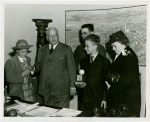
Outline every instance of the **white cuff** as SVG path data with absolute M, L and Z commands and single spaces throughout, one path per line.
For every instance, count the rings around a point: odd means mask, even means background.
M 35 67 L 33 65 L 33 71 L 31 71 L 32 76 L 33 75 L 35 71 Z
M 77 89 L 74 87 L 69 87 L 72 89 Z

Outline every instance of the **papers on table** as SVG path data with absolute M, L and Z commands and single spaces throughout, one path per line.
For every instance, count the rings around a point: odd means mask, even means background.
M 58 111 L 60 109 L 55 109 L 47 107 L 40 107 L 38 108 L 25 113 L 26 114 L 37 117 L 48 117 L 52 114 Z
M 14 109 L 18 110 L 19 113 L 26 113 L 24 114 L 36 117 L 71 117 L 79 115 L 82 111 L 75 110 L 71 109 L 64 108 L 60 110 L 61 109 L 57 109 L 41 106 L 43 107 L 37 106 L 37 103 L 33 104 L 29 104 L 20 102 L 17 102 L 17 104 L 12 106 L 9 106 L 6 108 L 7 110 L 8 111 L 12 109 Z
M 15 109 L 18 110 L 20 113 L 24 113 L 24 112 L 34 109 L 40 106 L 33 106 L 33 107 L 30 107 L 31 106 L 31 104 L 27 104 L 27 103 L 21 103 L 21 102 L 18 104 L 11 107 L 9 107 L 7 108 L 7 111 L 11 110 L 11 109 Z M 30 107 L 30 108 L 29 107 Z
M 11 101 L 11 99 L 9 95 L 7 94 L 3 97 L 5 97 L 4 100 L 4 104 L 6 101 L 6 103 L 10 101 Z
M 59 111 L 55 113 L 50 115 L 51 116 L 64 117 L 73 117 L 79 115 L 82 111 L 75 110 L 71 109 L 64 108 Z

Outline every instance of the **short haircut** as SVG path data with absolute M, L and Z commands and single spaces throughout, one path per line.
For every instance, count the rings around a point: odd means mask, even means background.
M 86 28 L 88 28 L 88 30 L 94 32 L 94 25 L 92 24 L 85 24 L 81 26 L 81 29 Z
M 58 35 L 59 35 L 58 30 L 57 28 L 53 27 L 49 27 L 46 32 L 47 36 L 49 34 L 47 33 L 51 30 L 55 30 L 57 34 Z
M 97 45 L 100 43 L 100 37 L 98 35 L 94 34 L 90 34 L 85 38 L 85 42 L 86 40 L 90 40 Z

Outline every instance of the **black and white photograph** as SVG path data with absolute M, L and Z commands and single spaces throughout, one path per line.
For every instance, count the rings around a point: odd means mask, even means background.
M 2 56 L 1 71 L 1 97 L 1 120 L 5 120 L 9 121 L 16 120 L 24 120 L 29 121 L 33 120 L 48 121 L 58 121 L 62 120 L 73 121 L 88 121 L 101 120 L 106 121 L 115 120 L 119 121 L 124 120 L 128 120 L 149 121 L 150 109 L 150 89 L 150 82 L 150 67 L 148 63 L 150 59 L 149 52 L 150 45 L 149 38 L 149 1 L 101 1 L 71 1 L 73 2 L 57 1 L 30 2 L 14 1 L 1 2 L 1 51 Z

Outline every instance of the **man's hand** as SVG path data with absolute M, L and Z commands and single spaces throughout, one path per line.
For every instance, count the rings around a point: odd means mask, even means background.
M 105 110 L 107 106 L 106 105 L 106 101 L 102 101 L 101 103 L 101 107 L 105 106 L 104 107 Z
M 35 71 L 35 67 L 33 66 L 28 66 L 28 71 L 29 69 L 32 75 L 33 75 Z
M 109 85 L 109 84 L 106 80 L 105 82 L 107 86 L 108 91 L 111 85 Z
M 77 88 L 83 88 L 87 85 L 86 84 L 84 81 L 83 84 L 75 84 Z
M 70 95 L 73 96 L 76 94 L 76 88 L 70 88 Z
M 27 70 L 22 73 L 22 77 L 24 77 L 30 74 L 30 70 Z

